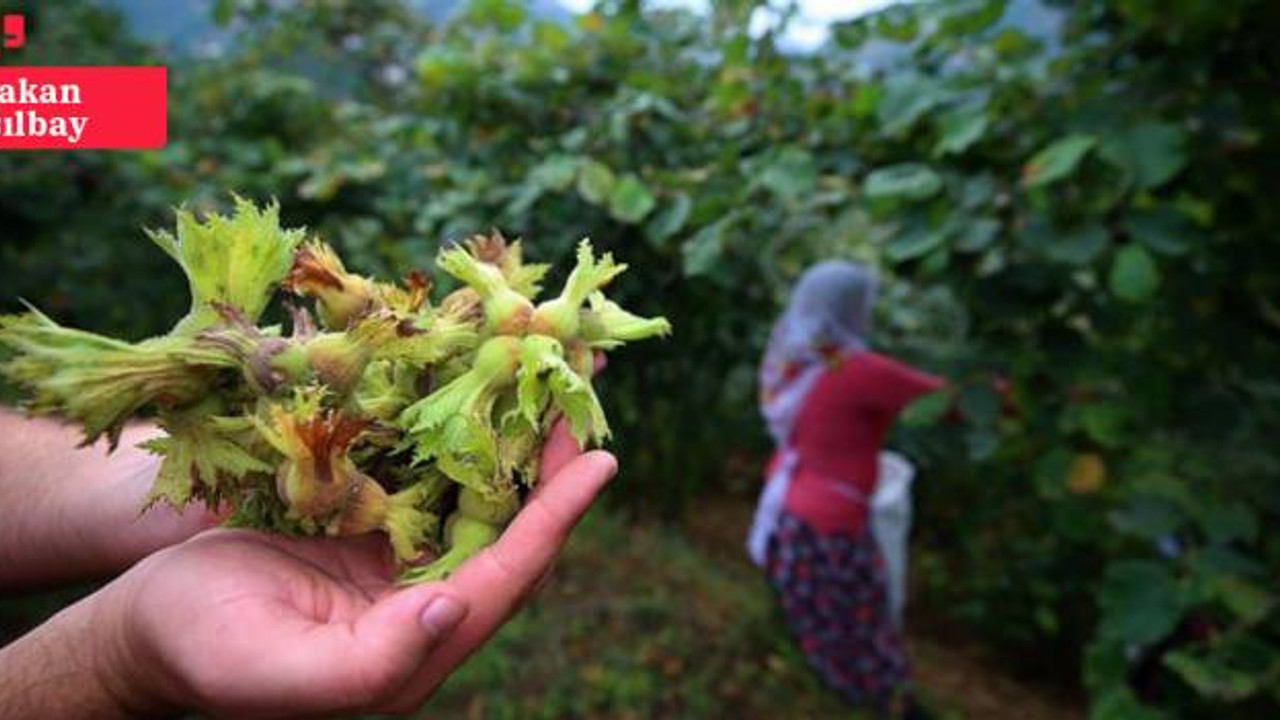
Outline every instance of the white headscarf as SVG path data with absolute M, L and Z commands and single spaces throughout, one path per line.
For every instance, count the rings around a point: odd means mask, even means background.
M 876 291 L 876 278 L 870 269 L 863 265 L 844 261 L 825 261 L 807 270 L 794 289 L 786 310 L 776 323 L 760 370 L 761 409 L 775 443 L 781 447 L 786 444 L 805 400 L 823 371 L 847 355 L 866 348 Z

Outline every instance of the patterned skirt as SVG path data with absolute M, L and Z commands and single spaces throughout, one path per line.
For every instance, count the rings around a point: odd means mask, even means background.
M 798 518 L 784 511 L 769 543 L 767 571 L 769 580 L 777 594 L 789 628 L 812 666 L 825 681 L 852 704 L 867 707 L 886 717 L 900 713 L 905 696 L 908 667 L 900 631 L 892 623 L 888 607 L 885 570 L 875 539 L 868 528 L 856 536 L 848 534 L 822 535 Z

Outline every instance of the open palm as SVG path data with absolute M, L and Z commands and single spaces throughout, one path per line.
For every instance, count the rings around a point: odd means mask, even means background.
M 446 581 L 407 588 L 395 586 L 392 553 L 381 535 L 349 539 L 296 539 L 244 530 L 213 530 L 153 555 L 123 577 L 127 658 L 146 674 L 154 697 L 167 704 L 240 717 L 367 711 L 408 712 L 418 707 L 443 679 L 514 612 L 551 565 L 569 531 L 616 468 L 614 458 L 600 451 L 582 455 L 563 428 L 558 428 L 544 450 L 543 476 L 538 489 L 498 542 L 466 563 Z

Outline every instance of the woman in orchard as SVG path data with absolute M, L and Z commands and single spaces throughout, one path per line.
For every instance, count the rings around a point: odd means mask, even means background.
M 761 370 L 761 408 L 777 447 L 750 541 L 753 558 L 764 567 L 779 599 L 789 627 L 811 664 L 825 681 L 852 703 L 869 707 L 884 717 L 901 715 L 908 703 L 908 666 L 900 630 L 892 621 L 888 605 L 886 571 L 870 527 L 869 506 L 877 481 L 878 456 L 886 433 L 904 407 L 915 398 L 939 388 L 943 381 L 868 349 L 868 339 L 877 280 L 867 267 L 849 262 L 827 261 L 808 269 L 794 290 L 787 308 L 774 327 Z

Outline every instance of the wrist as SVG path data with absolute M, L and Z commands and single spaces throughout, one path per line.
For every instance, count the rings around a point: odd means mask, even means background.
M 167 708 L 136 668 L 130 667 L 125 640 L 123 619 L 113 607 L 109 589 L 105 589 L 64 609 L 39 627 L 0 650 L 0 700 L 5 708 L 5 716 L 19 719 L 53 717 L 121 718 L 158 715 Z
M 111 705 L 128 717 L 166 717 L 176 715 L 180 709 L 179 695 L 163 664 L 153 650 L 146 629 L 145 619 L 137 611 L 136 593 L 149 566 L 145 561 L 84 601 L 92 648 L 94 681 L 111 700 Z

